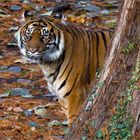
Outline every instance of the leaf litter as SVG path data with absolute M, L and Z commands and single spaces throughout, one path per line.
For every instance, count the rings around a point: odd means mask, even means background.
M 47 83 L 44 79 L 44 77 L 39 67 L 34 64 L 24 63 L 25 64 L 20 63 L 20 54 L 14 35 L 23 22 L 21 16 L 25 10 L 30 11 L 30 14 L 34 16 L 41 16 L 39 17 L 52 16 L 57 17 L 58 22 L 60 17 L 62 17 L 61 22 L 65 23 L 70 22 L 83 27 L 97 30 L 101 29 L 105 26 L 106 29 L 114 28 L 117 19 L 118 11 L 118 7 L 120 4 L 120 0 L 108 0 L 96 1 L 88 0 L 90 1 L 75 0 L 69 1 L 57 0 L 49 1 L 39 0 L 35 1 L 31 0 L 1 0 L 0 7 L 0 23 L 1 27 L 0 34 L 0 103 L 1 101 L 0 108 L 1 109 L 0 116 L 0 139 L 29 140 L 35 140 L 39 139 L 46 140 L 51 140 L 62 139 L 64 134 L 68 134 L 68 123 L 64 114 L 58 102 L 56 97 L 48 92 L 47 87 Z

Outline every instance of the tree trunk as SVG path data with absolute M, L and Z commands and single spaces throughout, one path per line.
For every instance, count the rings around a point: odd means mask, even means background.
M 106 137 L 103 139 L 110 139 L 111 135 L 112 125 L 111 125 L 112 117 L 118 111 L 120 111 L 116 109 L 120 104 L 120 109 L 125 104 L 126 108 L 124 106 L 123 110 L 128 110 L 122 115 L 128 118 L 129 112 L 132 112 L 132 116 L 134 121 L 133 126 L 133 134 L 140 129 L 140 102 L 137 101 L 140 99 L 140 90 L 133 88 L 134 84 L 138 83 L 139 75 L 140 75 L 139 71 L 140 67 L 140 52 L 139 48 L 140 44 L 140 0 L 124 0 L 122 4 L 121 10 L 118 22 L 113 39 L 111 43 L 111 49 L 107 57 L 106 63 L 98 82 L 94 87 L 92 92 L 89 96 L 78 118 L 74 123 L 69 133 L 65 138 L 69 140 L 88 140 L 92 139 L 96 137 L 97 138 L 106 133 Z M 131 108 L 131 95 L 135 95 L 134 96 Z M 98 133 L 98 137 L 96 132 L 101 132 L 99 130 L 104 131 L 103 133 Z M 133 79 L 138 75 L 137 80 Z M 135 71 L 135 75 L 133 75 L 132 71 Z M 130 90 L 131 94 L 128 93 Z M 126 95 L 128 97 L 125 99 Z M 121 136 L 116 137 L 120 138 Z

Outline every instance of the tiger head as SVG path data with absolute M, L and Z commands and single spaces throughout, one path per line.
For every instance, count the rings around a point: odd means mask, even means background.
M 57 60 L 62 56 L 64 49 L 64 41 L 63 32 L 56 27 L 53 23 L 44 19 L 38 19 L 36 20 L 31 20 L 27 22 L 19 29 L 17 37 L 18 43 L 19 48 L 22 55 L 28 59 L 30 61 L 34 63 L 39 63 L 44 62 L 49 63 L 53 62 Z

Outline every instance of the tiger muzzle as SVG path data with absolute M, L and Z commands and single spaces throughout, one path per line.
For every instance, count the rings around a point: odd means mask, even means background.
M 30 47 L 28 50 L 32 53 L 38 52 L 38 48 L 34 48 Z
M 45 47 L 44 46 L 42 42 L 37 40 L 33 42 L 31 41 L 27 43 L 27 50 L 32 54 L 38 53 L 42 53 L 43 52 Z

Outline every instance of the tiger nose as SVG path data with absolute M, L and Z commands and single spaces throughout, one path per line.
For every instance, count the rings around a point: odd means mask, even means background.
M 29 48 L 29 51 L 32 53 L 34 53 L 38 51 L 38 48 L 34 47 L 30 47 L 32 48 Z

